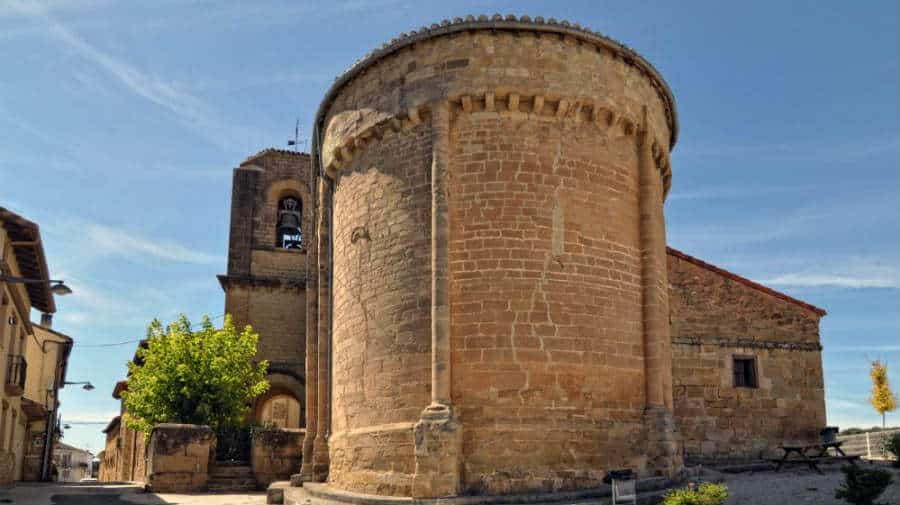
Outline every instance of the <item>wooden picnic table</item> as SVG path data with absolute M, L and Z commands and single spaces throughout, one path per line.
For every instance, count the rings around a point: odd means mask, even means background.
M 846 460 L 855 465 L 858 456 L 847 456 L 841 448 L 843 442 L 837 441 L 824 443 L 791 445 L 787 444 L 780 446 L 784 453 L 781 459 L 777 461 L 776 472 L 780 471 L 784 464 L 807 464 L 813 470 L 821 474 L 823 473 L 817 464 L 818 461 L 827 460 Z M 833 448 L 840 456 L 828 457 L 828 450 Z M 797 454 L 796 458 L 790 459 L 791 454 Z

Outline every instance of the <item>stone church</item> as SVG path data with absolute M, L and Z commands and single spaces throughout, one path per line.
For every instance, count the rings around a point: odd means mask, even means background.
M 260 357 L 269 360 L 272 389 L 253 409 L 257 421 L 306 429 L 298 481 L 325 482 L 324 489 L 363 494 L 428 498 L 478 494 L 533 493 L 596 488 L 610 469 L 633 468 L 642 476 L 674 476 L 686 463 L 751 460 L 771 456 L 783 440 L 816 438 L 826 422 L 818 321 L 825 311 L 666 246 L 664 203 L 674 177 L 669 155 L 679 136 L 675 100 L 663 77 L 639 54 L 620 43 L 575 24 L 540 18 L 494 16 L 450 20 L 399 36 L 356 62 L 329 88 L 315 116 L 311 154 L 269 148 L 247 159 L 234 171 L 227 273 L 219 278 L 236 324 L 251 324 L 260 334 Z

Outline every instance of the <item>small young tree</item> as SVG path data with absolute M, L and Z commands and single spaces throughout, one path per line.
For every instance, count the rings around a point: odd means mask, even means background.
M 249 401 L 267 391 L 270 386 L 265 378 L 268 362 L 254 363 L 259 336 L 248 326 L 240 333 L 235 329 L 230 316 L 226 316 L 222 329 L 214 327 L 209 318 L 204 316 L 201 328 L 195 331 L 186 317 L 182 315 L 165 329 L 157 319 L 148 326 L 147 346 L 138 349 L 137 354 L 143 363 L 129 362 L 128 390 L 122 393 L 126 411 L 125 425 L 147 434 L 158 423 L 179 423 L 209 425 L 214 429 L 241 424 L 249 409 Z
M 870 375 L 873 383 L 872 392 L 870 400 L 873 407 L 882 417 L 883 424 L 882 428 L 885 429 L 885 413 L 894 411 L 897 407 L 897 397 L 891 390 L 888 382 L 887 369 L 887 365 L 878 360 L 874 360 L 871 365 Z

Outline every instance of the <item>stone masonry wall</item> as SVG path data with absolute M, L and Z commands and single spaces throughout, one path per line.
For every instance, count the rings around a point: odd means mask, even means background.
M 643 348 L 641 338 L 641 273 L 638 228 L 638 181 L 633 138 L 610 139 L 580 125 L 480 113 L 460 116 L 454 127 L 451 237 L 453 368 L 453 395 L 463 425 L 466 491 L 495 494 L 518 490 L 543 491 L 600 486 L 605 469 L 621 467 L 642 468 L 644 463 L 634 449 L 641 439 L 641 416 L 644 405 Z
M 596 487 L 608 469 L 625 465 L 646 470 L 644 423 L 646 376 L 642 255 L 665 255 L 663 250 L 647 252 L 639 221 L 639 139 L 647 137 L 645 170 L 668 185 L 672 119 L 658 87 L 628 56 L 572 36 L 519 28 L 463 31 L 428 39 L 382 56 L 326 100 L 321 156 L 327 173 L 336 181 L 334 202 L 332 425 L 329 484 L 349 491 L 409 496 L 416 457 L 436 458 L 410 430 L 425 408 L 441 407 L 462 428 L 463 447 L 460 459 L 462 486 L 446 483 L 417 492 L 417 498 L 461 493 L 507 493 Z M 429 266 L 447 253 L 450 261 L 449 357 L 430 345 L 443 331 L 431 289 L 440 290 Z M 432 164 L 447 145 L 447 195 L 431 195 Z M 432 210 L 443 197 L 449 201 L 449 239 L 436 239 Z M 450 126 L 440 145 L 431 125 L 436 108 L 449 108 Z M 450 375 L 451 404 L 434 406 L 430 387 Z M 662 190 L 655 201 L 645 202 L 648 217 L 662 214 Z M 669 367 L 667 351 L 652 367 Z
M 151 435 L 148 449 L 147 484 L 148 489 L 155 493 L 175 493 L 204 490 L 207 488 L 210 451 L 215 436 L 209 427 L 179 424 L 161 424 L 154 427 Z
M 780 456 L 779 445 L 786 441 L 802 440 L 815 441 L 826 423 L 821 349 L 819 341 L 819 319 L 825 313 L 775 296 L 684 258 L 682 254 L 669 252 L 670 299 L 675 409 L 675 418 L 684 443 L 685 458 L 697 461 L 739 461 Z M 755 357 L 758 376 L 758 388 L 733 387 L 733 356 Z
M 355 161 L 337 183 L 334 196 L 334 247 L 333 400 L 329 480 L 335 486 L 367 493 L 408 495 L 414 468 L 412 437 L 413 424 L 430 398 L 430 318 L 428 310 L 430 297 L 430 229 L 429 128 L 419 126 L 387 137 Z
M 263 488 L 278 480 L 287 480 L 300 470 L 302 446 L 305 429 L 268 429 L 255 432 L 252 440 L 251 461 L 254 477 L 259 487 Z

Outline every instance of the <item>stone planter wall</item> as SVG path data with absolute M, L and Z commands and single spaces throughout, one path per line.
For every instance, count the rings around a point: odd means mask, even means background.
M 153 492 L 179 492 L 203 490 L 207 488 L 210 453 L 215 437 L 213 431 L 207 426 L 179 424 L 161 424 L 153 428 L 147 452 L 147 488 Z
M 288 480 L 292 474 L 300 472 L 303 441 L 306 429 L 282 429 L 274 428 L 254 432 L 252 443 L 252 463 L 253 473 L 258 485 L 263 488 L 278 480 Z

